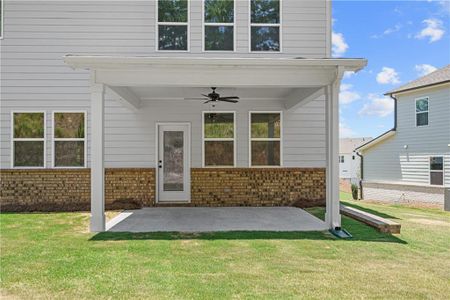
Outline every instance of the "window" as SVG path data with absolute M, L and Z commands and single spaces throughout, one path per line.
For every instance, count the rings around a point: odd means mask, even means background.
M 204 0 L 204 51 L 234 51 L 234 31 L 235 9 L 235 4 L 234 0 Z
M 282 129 L 281 112 L 250 112 L 250 162 L 251 166 L 281 166 L 281 127 Z
M 188 51 L 189 35 L 189 0 L 158 0 L 157 9 L 158 16 L 157 21 L 158 50 L 181 51 Z
M 344 156 L 340 156 L 339 159 L 340 163 L 344 163 Z
M 235 112 L 203 112 L 203 164 L 205 167 L 220 166 L 226 166 L 231 167 L 235 166 Z
M 427 126 L 429 122 L 429 98 L 428 97 L 424 98 L 416 99 L 415 106 L 416 104 L 416 126 Z
M 281 34 L 281 0 L 250 0 L 250 36 L 251 34 L 250 43 L 250 50 L 254 51 L 281 52 L 281 42 L 280 38 Z
M 12 112 L 12 136 L 13 134 L 12 143 L 12 167 L 45 167 L 45 112 Z
M 444 162 L 443 157 L 430 157 L 430 184 L 433 185 L 444 185 Z
M 85 112 L 53 112 L 53 167 L 85 167 L 86 141 L 86 132 L 85 134 L 86 123 Z

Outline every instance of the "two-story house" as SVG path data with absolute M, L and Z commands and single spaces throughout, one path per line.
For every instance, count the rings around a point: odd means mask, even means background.
M 395 102 L 395 124 L 394 128 L 375 139 L 363 145 L 357 149 L 363 156 L 363 195 L 365 199 L 386 201 L 434 203 L 443 206 L 445 198 L 446 208 L 450 211 L 450 65 L 449 65 L 430 74 L 420 78 L 387 93 Z
M 80 1 L 6 1 L 2 12 L 3 34 L 1 42 L 1 202 L 3 210 L 58 210 L 91 209 L 91 231 L 105 231 L 104 208 L 134 204 L 141 206 L 179 205 L 192 206 L 268 206 L 326 204 L 327 210 L 325 223 L 328 228 L 340 227 L 339 200 L 339 175 L 338 96 L 341 79 L 345 71 L 358 71 L 367 64 L 364 59 L 335 59 L 331 57 L 331 2 L 323 0 L 306 1 L 290 0 L 194 0 Z

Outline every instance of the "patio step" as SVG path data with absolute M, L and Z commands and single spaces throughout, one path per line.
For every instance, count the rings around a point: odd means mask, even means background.
M 340 204 L 340 210 L 342 214 L 371 226 L 384 233 L 399 234 L 401 229 L 401 224 L 395 222 L 364 211 L 359 210 L 355 208 L 347 206 Z

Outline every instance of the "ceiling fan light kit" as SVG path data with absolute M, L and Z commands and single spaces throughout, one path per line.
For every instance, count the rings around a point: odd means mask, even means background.
M 206 95 L 207 94 L 200 94 L 205 98 L 185 98 L 185 100 L 200 100 L 205 101 L 204 104 L 222 102 L 234 103 L 238 103 L 239 97 L 235 96 L 221 97 L 219 93 L 216 92 L 217 87 L 211 87 L 212 91 L 212 92 Z

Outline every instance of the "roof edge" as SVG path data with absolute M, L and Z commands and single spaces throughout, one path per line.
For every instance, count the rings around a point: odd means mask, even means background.
M 446 80 L 444 81 L 438 82 L 426 85 L 419 86 L 411 88 L 400 90 L 395 90 L 388 92 L 384 94 L 385 96 L 397 94 L 405 92 L 412 91 L 424 88 L 427 88 L 444 84 L 449 83 L 450 83 L 450 80 Z
M 355 147 L 355 151 L 362 150 L 364 150 L 373 146 L 374 145 L 379 143 L 396 134 L 396 130 L 397 129 L 393 128 L 387 131 L 375 138 L 360 146 L 356 148 Z

